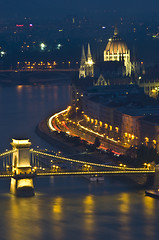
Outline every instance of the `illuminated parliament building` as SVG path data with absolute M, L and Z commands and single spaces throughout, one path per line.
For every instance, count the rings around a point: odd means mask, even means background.
M 119 61 L 117 62 L 123 61 L 125 68 L 125 75 L 127 76 L 131 76 L 131 66 L 130 55 L 130 51 L 127 46 L 125 42 L 119 37 L 117 28 L 115 28 L 113 37 L 109 39 L 108 43 L 105 50 L 104 51 L 104 61 Z
M 105 71 L 109 73 L 108 76 L 113 75 L 115 71 L 120 76 L 119 71 L 120 72 L 122 77 L 123 76 L 131 77 L 132 71 L 132 69 L 134 69 L 132 62 L 131 64 L 130 55 L 130 51 L 127 46 L 126 44 L 119 36 L 117 28 L 115 28 L 113 37 L 109 39 L 109 40 L 104 51 L 104 60 L 101 64 L 100 62 L 100 67 L 95 64 L 92 58 L 90 47 L 89 43 L 88 46 L 88 51 L 87 56 L 86 58 L 84 47 L 82 49 L 82 54 L 79 72 L 79 78 L 94 77 L 95 75 L 95 68 L 100 68 L 100 71 L 101 70 L 99 75 L 103 73 Z M 110 71 L 114 72 L 113 73 L 110 74 Z M 111 70 L 111 69 L 113 65 L 113 70 Z
M 159 79 L 150 80 L 145 73 L 143 62 L 139 63 L 133 60 L 133 58 L 127 45 L 119 36 L 117 28 L 115 27 L 113 37 L 109 39 L 105 49 L 103 52 L 103 60 L 100 62 L 95 62 L 92 57 L 90 46 L 88 43 L 87 56 L 83 46 L 82 50 L 82 54 L 78 77 L 73 81 L 76 81 L 72 85 L 72 101 L 75 106 L 80 106 L 83 112 L 84 119 L 91 129 L 98 129 L 99 132 L 106 135 L 112 141 L 127 146 L 122 149 L 123 153 L 127 147 L 143 144 L 150 147 L 156 148 L 159 153 L 159 109 L 157 100 L 149 97 L 157 98 L 159 91 Z M 113 149 L 115 149 L 113 144 Z

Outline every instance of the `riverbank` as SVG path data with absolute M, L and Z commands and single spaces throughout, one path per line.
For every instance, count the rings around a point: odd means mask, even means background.
M 63 82 L 70 82 L 70 78 L 71 79 L 74 72 L 68 71 L 56 70 L 48 71 L 50 70 L 28 71 L 22 71 L 14 70 L 12 71 L 0 71 L 0 85 L 5 86 L 25 85 L 37 85 L 52 84 L 54 83 L 59 84 L 63 84 Z
M 58 133 L 57 131 L 54 132 L 50 131 L 50 130 L 47 124 L 49 117 L 42 121 L 38 124 L 35 131 L 36 131 L 37 135 L 59 150 L 65 155 L 69 154 L 74 156 L 72 157 L 82 161 L 84 159 L 85 161 L 92 162 L 101 162 L 106 164 L 115 165 L 117 164 L 112 157 L 106 154 L 101 154 L 101 152 L 84 153 L 84 149 L 83 149 L 79 146 L 77 147 L 73 144 L 65 141 Z M 147 181 L 147 176 L 142 175 L 142 176 L 137 175 L 135 176 L 127 176 L 115 177 L 122 181 L 125 181 L 126 179 L 134 184 L 139 186 L 142 187 L 147 187 L 149 183 L 149 181 Z
M 60 151 L 65 155 L 69 154 L 70 155 L 74 155 L 79 160 L 83 160 L 84 157 L 85 161 L 92 162 L 99 162 L 99 158 L 101 163 L 108 163 L 112 164 L 112 160 L 110 156 L 108 157 L 105 153 L 105 155 L 100 152 L 86 152 L 86 147 L 79 146 L 75 146 L 75 144 L 70 142 L 66 142 L 60 134 L 59 135 L 57 131 L 53 132 L 52 130 L 51 132 L 47 124 L 49 117 L 39 123 L 36 128 L 35 131 L 38 136 L 42 138 L 46 141 L 51 145 L 58 149 Z
M 39 123 L 36 128 L 35 131 L 38 136 L 42 138 L 46 141 L 51 145 L 53 145 L 53 146 L 61 151 L 66 153 L 67 154 L 76 154 L 80 152 L 77 148 L 75 148 L 72 144 L 64 142 L 63 139 L 56 135 L 55 132 L 51 132 L 49 129 L 47 124 L 49 117 Z

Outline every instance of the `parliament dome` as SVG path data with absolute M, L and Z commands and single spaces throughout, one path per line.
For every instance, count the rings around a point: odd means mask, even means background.
M 115 28 L 113 37 L 111 39 L 110 38 L 105 50 L 104 51 L 104 61 L 119 61 L 123 62 L 125 69 L 125 75 L 127 76 L 131 76 L 131 66 L 130 55 L 130 51 L 127 46 L 125 42 L 119 37 L 117 28 Z
M 119 37 L 117 28 L 115 28 L 114 34 L 112 38 L 108 40 L 110 41 L 108 43 L 105 50 L 106 54 L 112 55 L 113 54 L 118 54 L 122 55 L 127 53 L 128 52 L 128 48 L 125 42 Z

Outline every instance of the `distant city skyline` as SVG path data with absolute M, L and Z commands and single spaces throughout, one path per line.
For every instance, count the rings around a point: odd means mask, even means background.
M 147 0 L 142 0 L 138 1 L 138 0 L 131 1 L 121 0 L 122 1 L 115 0 L 112 2 L 104 0 L 94 1 L 96 0 L 88 0 L 86 1 L 82 0 L 78 1 L 68 0 L 55 1 L 49 0 L 45 1 L 41 0 L 33 0 L 23 1 L 17 0 L 16 2 L 11 0 L 1 0 L 1 17 L 7 17 L 9 18 L 21 16 L 23 17 L 28 16 L 34 17 L 38 16 L 45 17 L 58 17 L 65 16 L 68 14 L 78 14 L 87 13 L 92 14 L 95 12 L 114 10 L 126 14 L 138 14 L 155 13 L 159 12 L 159 0 L 152 0 L 151 2 Z

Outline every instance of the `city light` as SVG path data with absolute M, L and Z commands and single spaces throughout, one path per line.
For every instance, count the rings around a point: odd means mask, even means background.
M 41 42 L 40 47 L 43 52 L 47 46 L 45 45 L 47 44 L 42 43 Z
M 60 43 L 57 45 L 57 49 L 60 50 L 62 46 Z
M 2 51 L 0 53 L 2 58 L 6 53 L 7 52 Z

